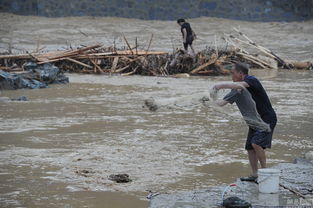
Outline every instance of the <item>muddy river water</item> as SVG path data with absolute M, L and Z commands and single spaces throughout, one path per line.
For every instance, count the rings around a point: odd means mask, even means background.
M 247 128 L 236 107 L 231 105 L 221 108 L 211 105 L 205 106 L 198 101 L 198 93 L 208 93 L 208 89 L 215 83 L 230 80 L 230 77 L 207 77 L 175 78 L 130 76 L 130 77 L 68 74 L 71 83 L 67 85 L 52 85 L 47 89 L 31 90 L 1 91 L 0 96 L 13 98 L 24 95 L 30 100 L 26 102 L 0 102 L 0 207 L 106 207 L 110 208 L 125 207 L 148 207 L 148 202 L 145 198 L 149 190 L 169 193 L 178 191 L 204 188 L 234 181 L 237 177 L 249 174 L 249 168 L 244 147 Z M 123 32 L 131 41 L 138 37 L 142 49 L 146 46 L 151 34 L 154 34 L 152 50 L 172 51 L 173 47 L 180 47 L 180 30 L 174 21 L 145 21 L 128 19 L 83 17 L 62 18 L 26 17 L 0 13 L 0 51 L 6 51 L 10 45 L 13 51 L 25 50 L 31 51 L 46 45 L 45 50 L 61 49 L 70 45 L 75 46 L 100 42 L 106 45 L 112 45 L 115 39 L 116 45 L 121 47 L 125 45 L 120 37 Z M 260 78 L 270 97 L 279 119 L 274 135 L 273 146 L 268 152 L 269 165 L 290 161 L 313 149 L 313 71 L 284 71 L 254 70 L 250 73 Z M 209 18 L 200 18 L 189 20 L 200 38 L 195 43 L 195 47 L 198 51 L 213 43 L 215 36 L 231 32 L 231 26 L 238 26 L 257 42 L 274 50 L 284 58 L 313 61 L 313 22 L 267 23 L 248 22 Z M 123 184 L 116 184 L 108 179 L 108 175 L 118 173 L 128 173 L 133 182 Z M 154 113 L 143 107 L 144 100 L 151 97 L 165 104 Z

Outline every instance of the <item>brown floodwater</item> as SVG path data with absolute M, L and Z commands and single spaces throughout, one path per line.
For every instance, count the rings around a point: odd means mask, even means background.
M 149 190 L 159 192 L 168 193 L 186 190 L 199 189 L 232 182 L 239 176 L 250 174 L 244 145 L 247 128 L 236 107 L 231 105 L 220 109 L 211 103 L 205 106 L 197 100 L 216 83 L 230 80 L 230 77 L 199 77 L 183 78 L 130 76 L 132 77 L 68 74 L 71 83 L 67 85 L 52 85 L 45 89 L 5 91 L 1 91 L 0 97 L 8 97 L 12 98 L 24 95 L 30 100 L 26 102 L 0 102 L 0 207 L 108 207 L 112 208 L 129 207 L 148 207 L 148 202 L 145 198 Z M 137 36 L 142 48 L 147 46 L 150 35 L 154 34 L 152 50 L 171 51 L 180 45 L 180 30 L 174 21 L 146 21 L 129 19 L 92 17 L 50 18 L 0 14 L 0 51 L 6 51 L 9 46 L 15 51 L 34 50 L 38 47 L 46 46 L 45 50 L 61 49 L 65 47 L 83 45 L 100 42 L 107 46 L 115 44 L 120 47 L 126 46 L 121 39 L 123 32 L 132 43 Z M 260 78 L 270 97 L 278 116 L 278 123 L 274 133 L 273 146 L 268 152 L 268 164 L 273 165 L 283 162 L 291 162 L 313 148 L 313 71 L 261 70 L 253 70 L 252 74 Z M 194 43 L 197 51 L 213 44 L 215 35 L 218 37 L 224 33 L 231 33 L 231 26 L 238 26 L 252 38 L 260 44 L 270 48 L 285 58 L 301 60 L 313 60 L 313 22 L 265 23 L 236 21 L 213 18 L 199 18 L 190 20 L 200 39 Z M 118 184 L 108 180 L 108 175 L 118 173 L 128 173 L 133 181 L 126 184 Z M 157 112 L 152 112 L 143 107 L 144 100 L 152 97 L 161 105 Z M 222 39 L 216 38 L 220 47 L 224 47 Z

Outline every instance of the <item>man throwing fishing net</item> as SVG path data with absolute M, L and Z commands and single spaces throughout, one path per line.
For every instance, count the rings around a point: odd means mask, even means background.
M 241 178 L 242 181 L 257 181 L 258 162 L 260 162 L 261 168 L 266 168 L 266 159 L 265 148 L 271 148 L 271 145 L 273 132 L 277 122 L 277 118 L 267 94 L 259 80 L 253 76 L 248 75 L 248 69 L 244 64 L 237 63 L 233 67 L 231 72 L 233 83 L 222 84 L 218 84 L 213 87 L 213 91 L 216 92 L 221 89 L 232 89 L 223 99 L 217 102 L 218 105 L 223 106 L 229 103 L 231 104 L 236 103 L 244 119 L 249 127 L 249 130 L 245 147 L 247 151 L 252 173 L 250 176 Z

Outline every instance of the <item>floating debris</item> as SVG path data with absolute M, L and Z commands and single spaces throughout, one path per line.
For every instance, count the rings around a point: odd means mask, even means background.
M 116 182 L 119 183 L 126 183 L 131 182 L 131 179 L 130 179 L 128 174 L 118 174 L 114 175 L 116 174 L 112 174 L 107 178 L 110 178 L 108 179 Z

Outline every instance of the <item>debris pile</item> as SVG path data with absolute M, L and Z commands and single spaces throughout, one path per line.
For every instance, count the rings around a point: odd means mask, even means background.
M 225 75 L 229 74 L 229 70 L 232 63 L 241 62 L 249 64 L 251 68 L 275 69 L 279 68 L 292 69 L 312 69 L 312 62 L 286 61 L 269 49 L 259 45 L 253 41 L 246 35 L 234 27 L 236 35 L 229 35 L 225 34 L 223 38 L 227 46 L 223 49 L 218 49 L 217 44 L 213 47 L 209 47 L 199 52 L 194 56 L 189 55 L 182 50 L 177 50 L 171 54 L 165 52 L 149 51 L 153 35 L 151 38 L 148 49 L 144 50 L 139 50 L 137 46 L 137 41 L 135 47 L 131 47 L 126 38 L 124 38 L 128 48 L 123 50 L 119 50 L 114 47 L 104 47 L 99 44 L 89 46 L 85 46 L 75 49 L 42 53 L 30 53 L 15 55 L 0 55 L 0 70 L 12 72 L 24 71 L 26 62 L 32 61 L 39 65 L 53 63 L 64 72 L 86 73 L 107 74 L 120 74 L 124 76 L 136 74 L 140 75 L 157 76 L 165 76 L 181 74 L 213 76 L 218 75 Z

